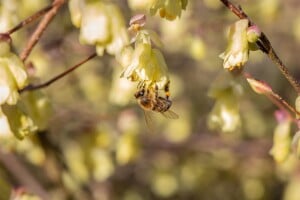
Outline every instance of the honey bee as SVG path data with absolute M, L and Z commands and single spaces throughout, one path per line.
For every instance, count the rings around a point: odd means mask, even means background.
M 178 115 L 174 112 L 170 110 L 171 104 L 172 106 L 172 102 L 173 101 L 169 100 L 169 92 L 168 90 L 169 88 L 168 83 L 165 88 L 166 96 L 165 98 L 158 95 L 158 89 L 156 86 L 154 91 L 148 88 L 147 91 L 143 85 L 134 95 L 138 102 L 141 108 L 142 108 L 146 111 L 152 111 L 161 113 L 161 114 L 167 118 L 172 119 L 177 119 Z

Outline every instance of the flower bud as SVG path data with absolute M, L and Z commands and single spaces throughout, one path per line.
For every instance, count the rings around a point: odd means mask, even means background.
M 253 43 L 257 42 L 257 41 L 261 35 L 261 31 L 257 25 L 254 25 L 247 28 L 247 38 L 248 42 Z
M 0 34 L 0 57 L 7 56 L 11 51 L 11 41 L 12 43 L 11 37 L 7 34 Z
M 259 94 L 266 94 L 264 95 L 272 93 L 272 89 L 271 88 L 268 84 L 262 81 L 261 81 L 248 77 L 247 80 L 253 90 L 254 91 Z
M 128 29 L 137 31 L 146 24 L 146 16 L 143 14 L 140 14 L 136 15 L 131 18 L 129 23 L 130 27 L 130 28 Z

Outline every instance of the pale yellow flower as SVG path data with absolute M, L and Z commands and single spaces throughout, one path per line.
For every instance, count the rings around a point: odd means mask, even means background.
M 133 53 L 132 60 L 129 66 L 123 72 L 122 76 L 134 81 L 144 82 L 147 85 L 151 86 L 155 84 L 161 89 L 166 85 L 169 80 L 168 74 L 168 70 L 163 56 L 159 50 L 151 47 L 151 45 L 146 43 L 138 43 Z
M 85 1 L 83 0 L 69 0 L 69 8 L 71 16 L 71 20 L 74 26 L 78 28 L 80 27 L 82 18 L 82 11 L 85 5 Z
M 210 112 L 208 123 L 210 128 L 220 130 L 223 132 L 233 132 L 237 130 L 241 127 L 241 120 L 239 112 L 239 106 L 235 98 L 229 96 L 225 96 L 221 98 L 218 98 L 211 113 Z
M 169 20 L 173 20 L 177 17 L 180 17 L 181 15 L 181 10 L 186 8 L 187 4 L 187 0 L 153 0 L 152 5 L 151 3 L 150 11 L 151 15 L 155 15 L 157 12 L 158 11 L 161 17 Z
M 220 130 L 224 133 L 229 132 L 234 132 L 238 130 L 241 126 L 241 117 L 239 111 L 239 97 L 243 94 L 243 89 L 240 84 L 239 84 L 230 76 L 226 73 L 225 75 L 223 74 L 216 79 L 211 86 L 208 95 L 212 98 L 216 100 L 213 108 L 208 117 L 208 124 L 210 128 L 216 130 Z
M 11 50 L 6 46 L 9 45 L 5 42 L 0 42 L 0 77 L 1 77 L 0 82 L 0 105 L 4 104 L 5 103 L 12 105 L 17 103 L 19 95 L 18 90 L 24 87 L 27 83 L 27 74 L 24 68 L 25 68 L 23 63 L 18 56 L 17 56 L 9 51 Z M 4 48 L 2 49 L 1 48 L 2 46 Z M 6 51 L 2 50 L 6 49 Z
M 235 69 L 241 69 L 248 60 L 249 56 L 249 47 L 247 37 L 247 30 L 249 21 L 247 19 L 243 19 L 238 21 L 230 27 L 229 32 L 229 38 L 228 36 L 229 43 L 227 48 L 225 52 L 220 55 L 221 58 L 224 59 L 223 67 L 231 71 Z
M 13 133 L 18 139 L 22 139 L 30 134 L 34 133 L 37 129 L 37 127 L 34 123 L 32 119 L 25 113 L 19 105 L 20 104 L 14 105 L 8 105 L 6 104 L 1 106 L 3 112 L 6 118 L 10 128 Z M 4 117 L 2 120 L 5 119 Z
M 81 22 L 80 27 L 80 41 L 84 44 L 96 45 L 96 48 L 98 55 L 102 55 L 105 49 L 111 54 L 117 54 L 122 50 L 124 46 L 128 45 L 129 41 L 127 31 L 122 13 L 116 5 L 109 2 L 104 2 L 99 1 L 91 3 L 87 3 L 83 9 L 82 7 L 82 12 L 81 21 L 80 18 L 80 16 L 74 16 L 74 18 L 79 18 L 79 19 Z
M 38 90 L 34 91 L 28 92 L 22 95 L 22 100 L 20 103 L 25 109 L 25 110 L 28 115 L 32 120 L 39 130 L 44 130 L 47 128 L 49 120 L 52 114 L 52 107 L 50 101 L 47 97 L 47 96 L 43 94 L 40 90 Z

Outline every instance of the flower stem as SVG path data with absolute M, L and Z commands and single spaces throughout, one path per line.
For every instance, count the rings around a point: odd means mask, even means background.
M 25 87 L 24 88 L 19 90 L 19 94 L 20 93 L 27 91 L 30 91 L 40 89 L 46 87 L 50 85 L 56 81 L 62 78 L 76 69 L 88 61 L 95 57 L 96 57 L 97 54 L 95 53 L 93 53 L 85 59 L 81 61 L 72 67 L 63 72 L 59 74 L 47 81 L 41 84 L 36 85 L 32 85 L 30 84 Z
M 14 27 L 8 31 L 7 32 L 8 36 L 9 35 L 17 31 L 26 25 L 34 21 L 45 14 L 54 7 L 52 6 L 54 5 L 48 5 L 48 6 L 40 10 L 29 17 L 22 21 Z

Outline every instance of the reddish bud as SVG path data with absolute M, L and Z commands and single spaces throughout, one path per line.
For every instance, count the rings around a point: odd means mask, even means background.
M 262 81 L 258 80 L 248 77 L 247 76 L 247 80 L 251 87 L 256 93 L 261 94 L 267 94 L 272 93 L 272 90 L 270 86 L 266 83 Z
M 248 42 L 253 43 L 254 43 L 258 40 L 261 35 L 261 31 L 257 25 L 254 25 L 247 28 L 247 38 Z
M 138 15 L 134 15 L 130 20 L 129 24 L 130 26 L 138 24 L 140 26 L 144 26 L 146 22 L 146 18 L 145 14 L 136 14 Z
M 10 44 L 12 43 L 12 40 L 9 34 L 4 33 L 0 33 L 0 42 L 6 42 Z

